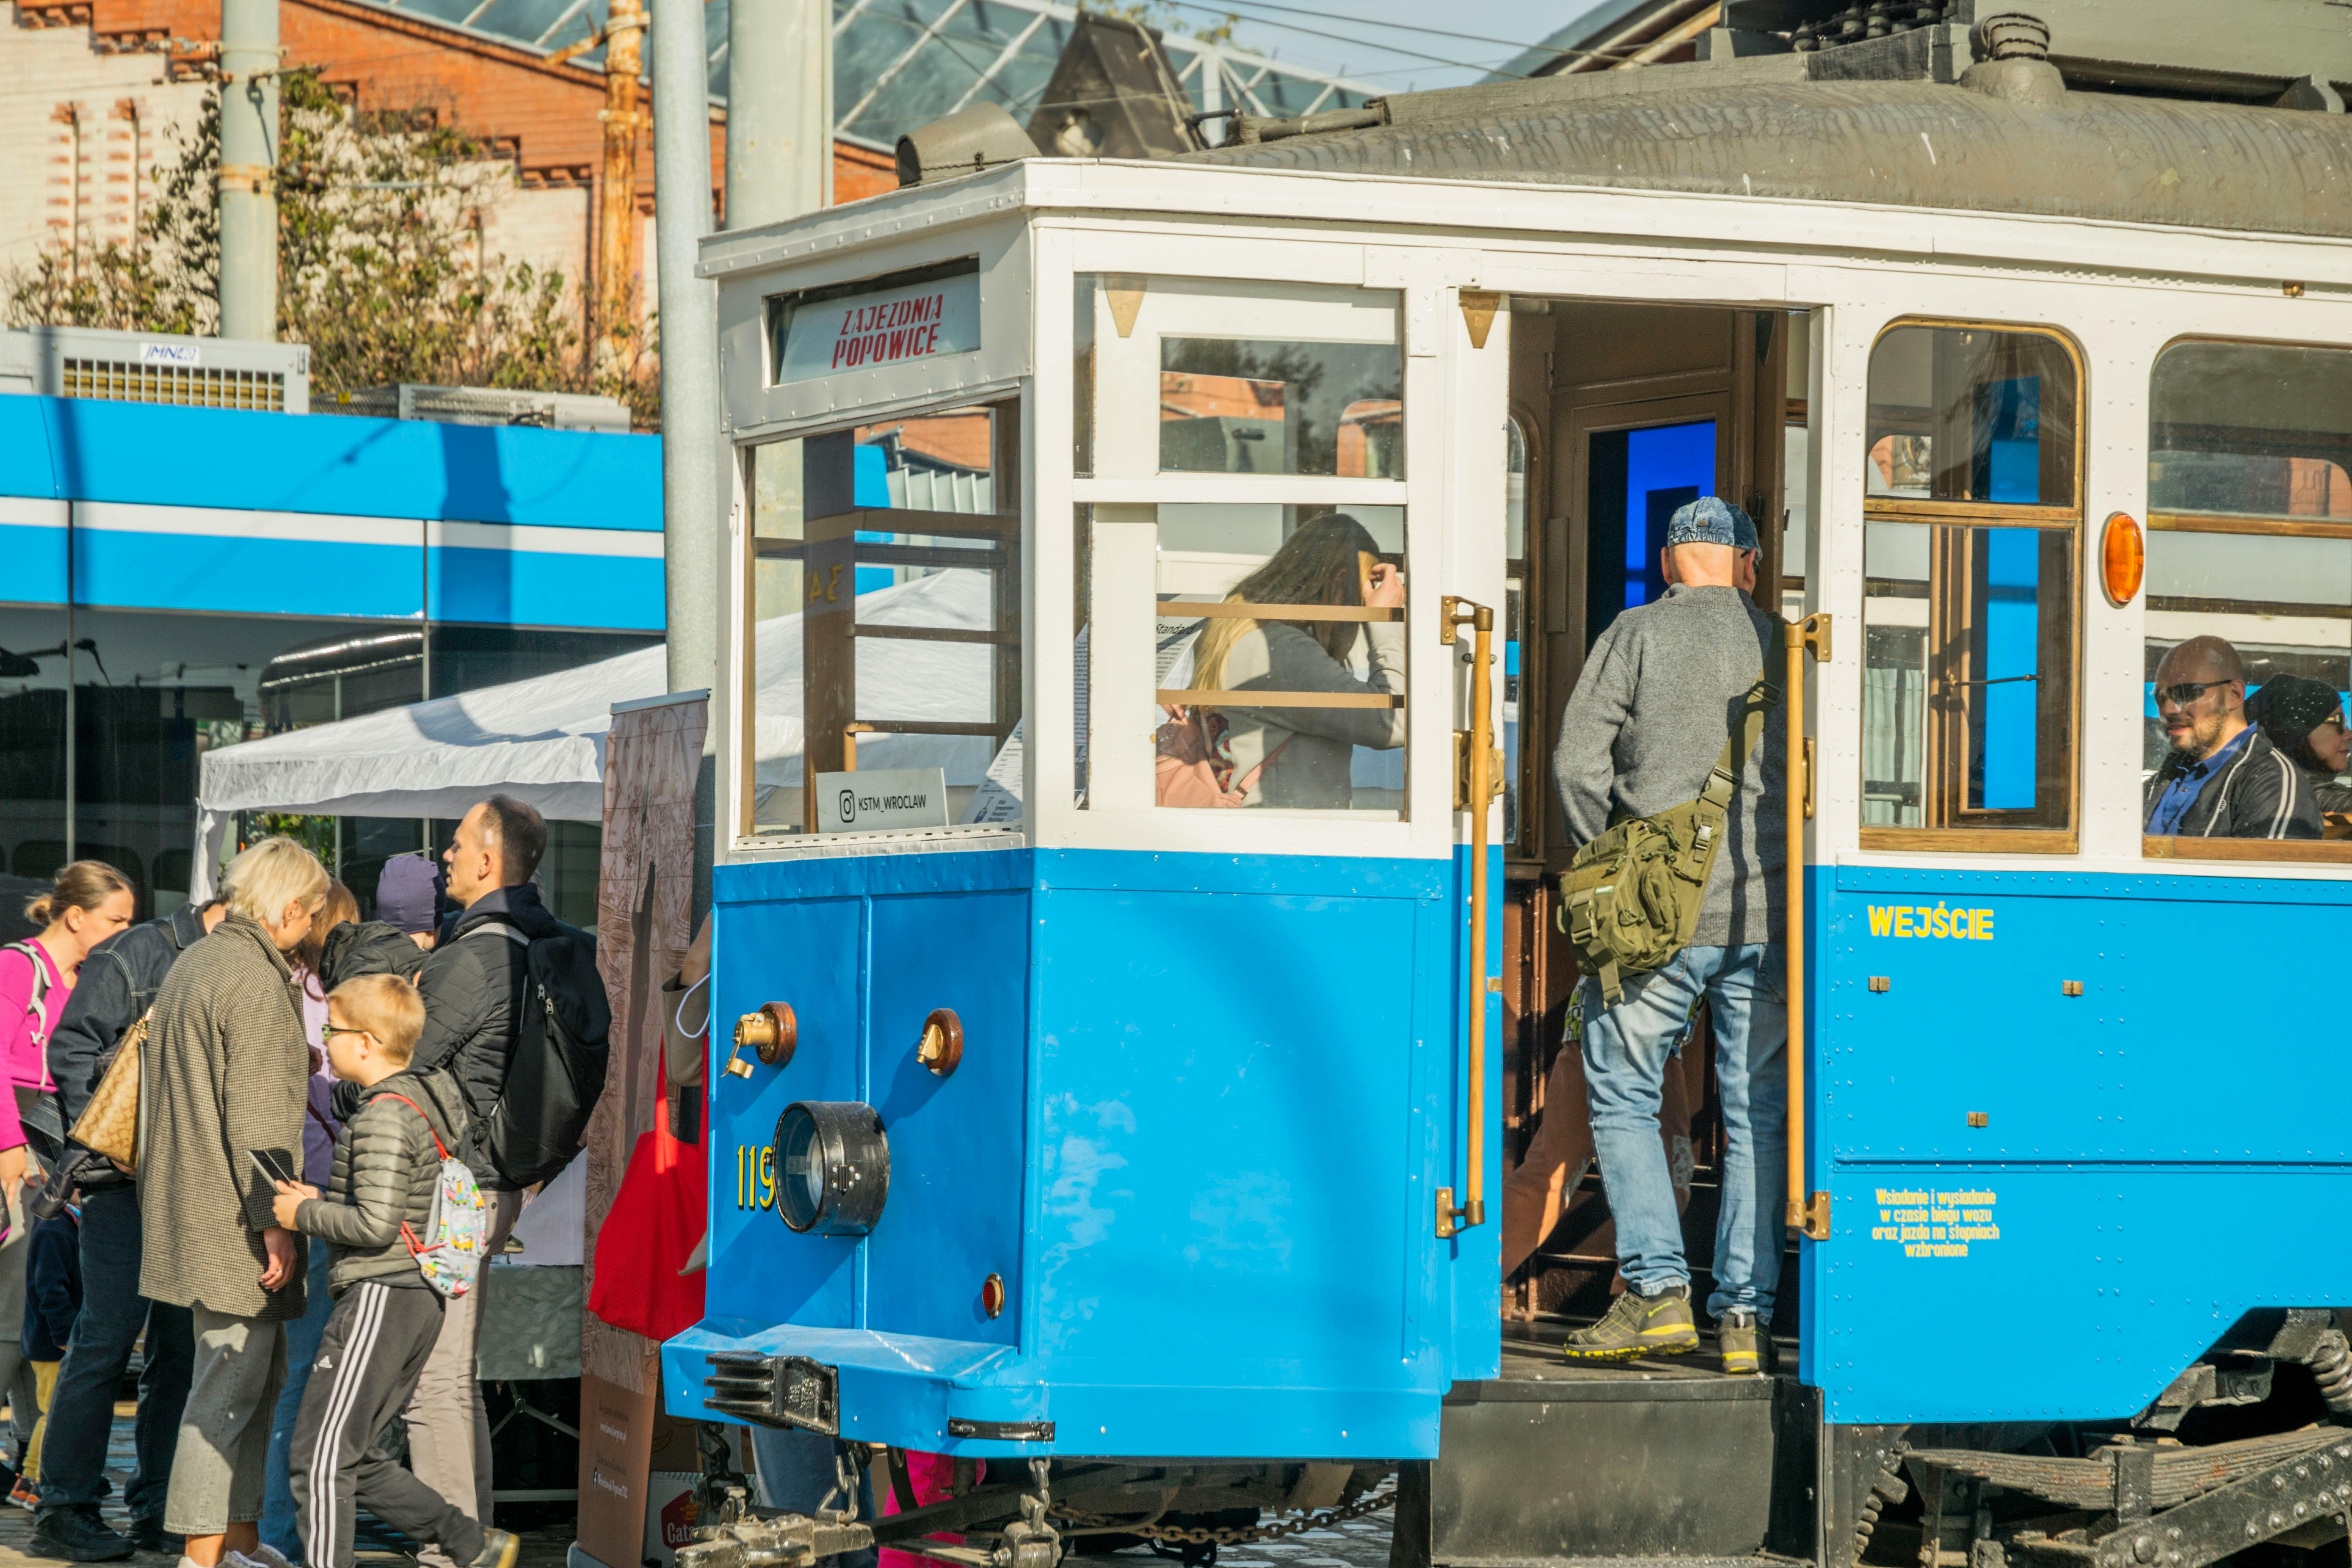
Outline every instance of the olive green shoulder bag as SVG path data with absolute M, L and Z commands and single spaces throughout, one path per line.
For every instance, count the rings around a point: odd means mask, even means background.
M 1696 928 L 1711 868 L 1726 837 L 1729 807 L 1738 792 L 1739 774 L 1762 737 L 1768 711 L 1778 703 L 1780 692 L 1761 672 L 1742 703 L 1741 713 L 1697 798 L 1647 817 L 1623 819 L 1579 850 L 1562 880 L 1558 921 L 1574 949 L 1583 973 L 1599 979 L 1605 1005 L 1622 1000 L 1623 979 L 1662 968 L 1690 942 Z

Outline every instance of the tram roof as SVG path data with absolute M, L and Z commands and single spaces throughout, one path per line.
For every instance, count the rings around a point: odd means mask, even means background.
M 1959 84 L 1924 80 L 1757 80 L 1761 61 L 1595 74 L 1388 100 L 1389 124 L 1315 132 L 1183 155 L 1181 162 L 1265 169 L 1769 197 L 2050 216 L 2320 237 L 2352 237 L 2352 115 L 2070 89 L 2043 103 L 2003 100 Z

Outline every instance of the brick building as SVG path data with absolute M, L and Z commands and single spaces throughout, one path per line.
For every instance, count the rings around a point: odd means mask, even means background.
M 560 270 L 576 285 L 589 277 L 602 160 L 603 0 L 280 0 L 280 33 L 288 62 L 312 68 L 361 110 L 429 110 L 494 147 L 510 172 L 506 189 L 482 213 L 483 249 Z M 139 206 L 152 195 L 155 167 L 195 125 L 221 18 L 218 0 L 0 0 L 0 268 L 23 266 L 71 234 L 100 243 L 129 237 Z M 1075 10 L 1042 0 L 923 0 L 917 5 L 835 0 L 835 200 L 850 201 L 896 186 L 891 148 L 902 132 L 985 96 L 1025 119 L 1058 57 Z M 1215 45 L 1174 37 L 1169 46 L 1198 105 L 1288 115 L 1360 102 L 1368 89 Z M 704 8 L 711 51 L 712 201 L 723 192 L 726 0 L 709 0 Z M 636 206 L 649 225 L 654 205 L 650 133 L 637 156 Z M 639 243 L 641 299 L 654 298 L 651 232 Z

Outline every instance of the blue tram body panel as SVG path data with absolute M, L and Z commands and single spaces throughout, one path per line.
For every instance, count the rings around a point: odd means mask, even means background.
M 721 866 L 715 885 L 711 1259 L 705 1321 L 665 1347 L 665 1386 L 674 1414 L 699 1415 L 709 1353 L 738 1349 L 808 1357 L 838 1367 L 844 1436 L 944 1452 L 1148 1454 L 1171 1458 L 1433 1458 L 1441 1399 L 1454 1380 L 1494 1375 L 1498 1361 L 1499 1139 L 1487 1138 L 1488 1223 L 1442 1241 L 1433 1235 L 1437 1187 L 1462 1185 L 1464 862 L 1003 849 Z M 866 1237 L 793 1234 L 774 1211 L 772 1145 L 781 1112 L 796 1100 L 866 1100 L 878 1110 L 891 1149 L 888 1202 Z M 791 1003 L 799 1028 L 792 1061 L 740 1079 L 722 1072 L 732 1019 L 771 1000 Z M 964 1031 L 961 1066 L 942 1080 L 915 1059 L 925 1018 L 952 1007 Z M 949 1420 L 1055 1423 L 1050 1444 L 950 1436 Z M 988 1316 L 982 1284 L 993 1273 L 1006 1287 L 1002 1315 Z M 1485 1111 L 1493 1129 L 1500 1100 L 1491 1059 Z
M 1831 1193 L 1832 1239 L 1806 1247 L 1802 1378 L 1822 1388 L 1827 1419 L 1853 1423 L 2111 1420 L 2138 1412 L 2251 1309 L 2352 1305 L 2352 1258 L 2327 1220 L 2352 1199 L 2352 1138 L 2330 1075 L 2268 973 L 2269 960 L 2341 950 L 2352 937 L 2352 887 L 2340 880 L 1842 867 L 1816 868 L 1811 892 L 1814 1054 L 1808 1090 L 1814 1187 Z

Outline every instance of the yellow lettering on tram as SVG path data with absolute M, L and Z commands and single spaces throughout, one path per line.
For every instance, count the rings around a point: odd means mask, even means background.
M 1946 1191 L 1882 1188 L 1875 1191 L 1878 1222 L 1870 1228 L 1870 1240 L 1898 1246 L 1906 1258 L 1939 1258 L 1969 1257 L 1971 1246 L 2000 1240 L 2000 1230 L 1994 1218 L 1998 1197 L 1993 1191 L 1976 1189 Z
M 1952 908 L 1939 902 L 1934 905 L 1865 906 L 1870 935 L 1876 939 L 1884 937 L 1990 941 L 1994 937 L 1994 910 L 1988 908 Z

